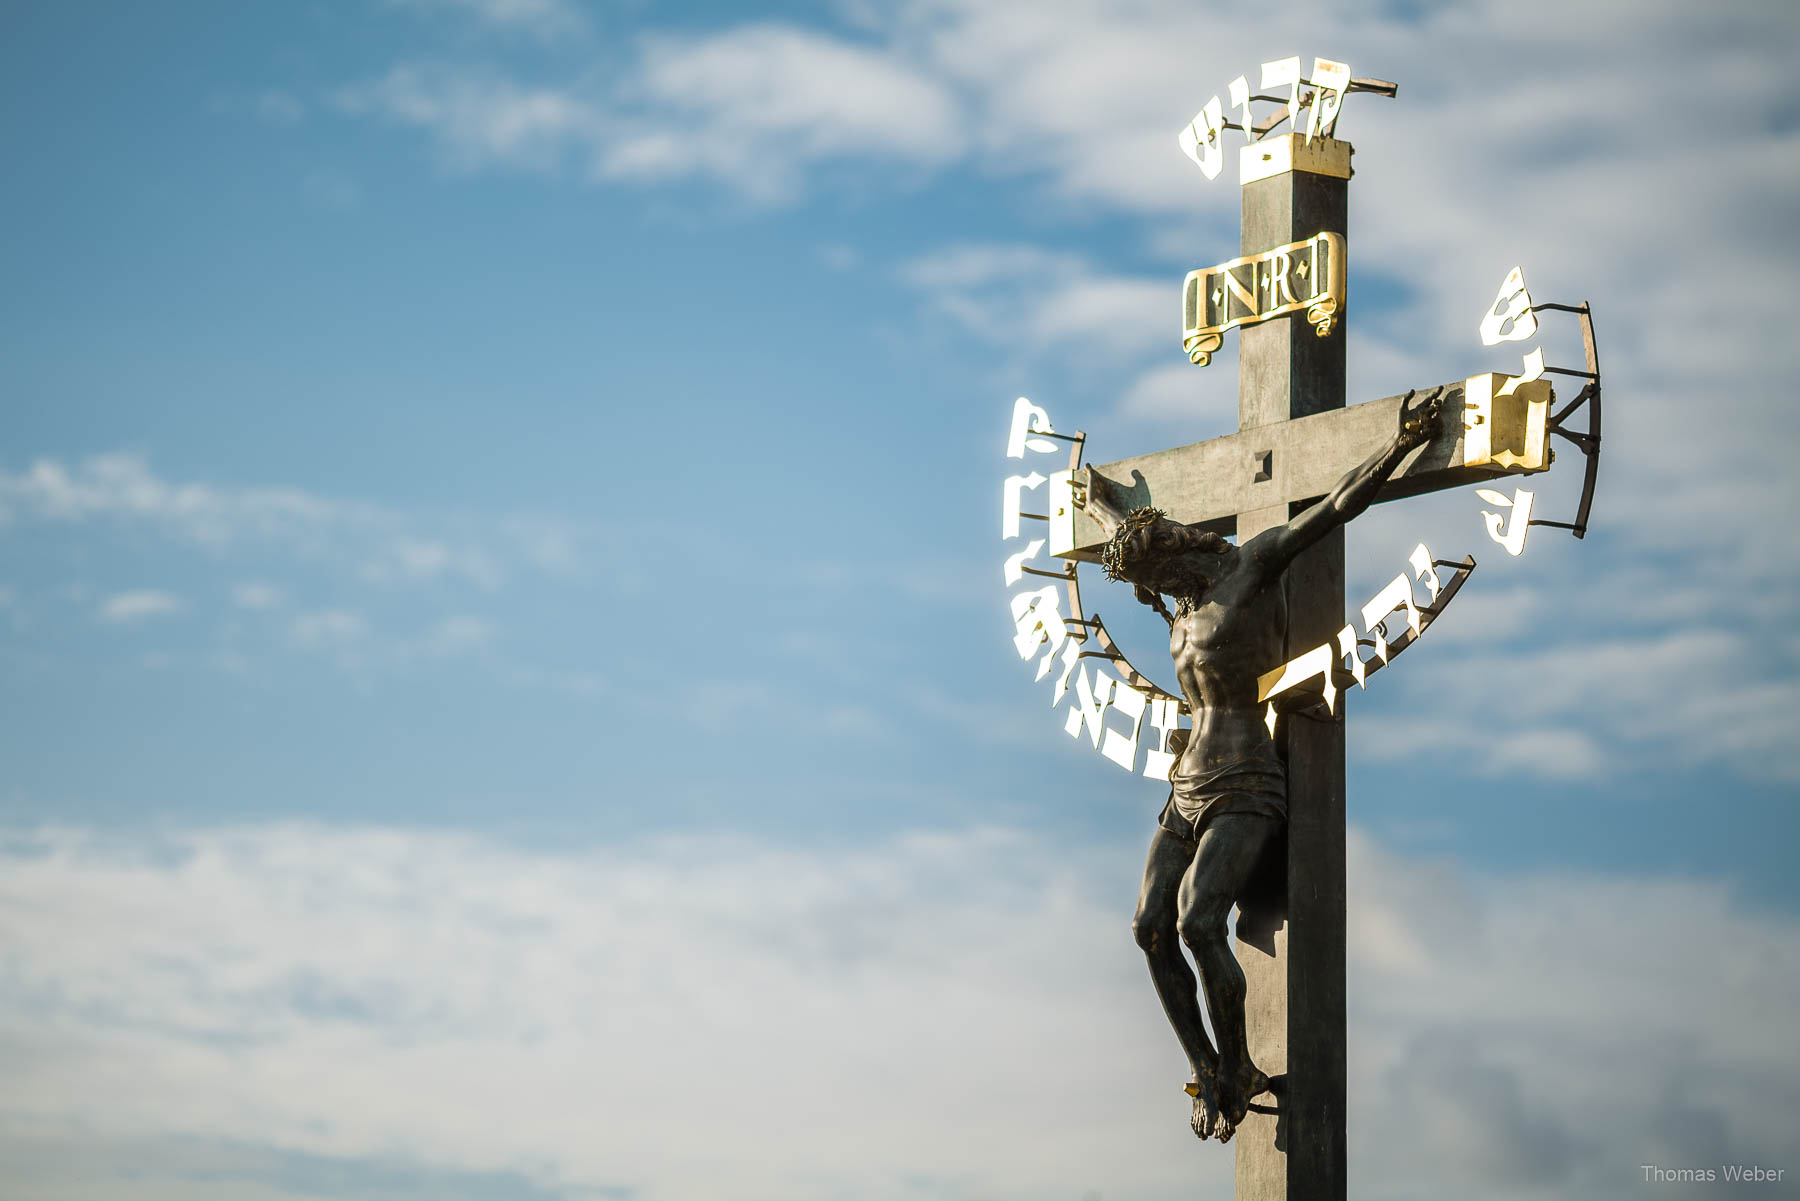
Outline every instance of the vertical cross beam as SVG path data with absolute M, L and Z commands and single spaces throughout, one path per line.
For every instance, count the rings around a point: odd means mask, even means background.
M 1290 815 L 1285 843 L 1272 852 L 1240 907 L 1236 946 L 1247 980 L 1247 1032 L 1252 1059 L 1264 1072 L 1286 1077 L 1271 1114 L 1253 1111 L 1236 1135 L 1236 1201 L 1342 1201 L 1346 1193 L 1345 940 L 1345 743 L 1342 711 L 1330 720 L 1299 716 L 1283 719 Z M 1345 330 L 1339 326 L 1326 338 L 1297 316 L 1244 327 L 1240 343 L 1240 432 L 1340 407 L 1345 403 Z M 1321 171 L 1289 168 L 1257 179 L 1251 163 L 1281 139 L 1265 139 L 1243 151 L 1242 256 L 1254 255 L 1325 231 L 1346 234 L 1349 145 L 1315 138 L 1312 153 L 1287 155 Z M 1332 639 L 1344 623 L 1344 543 L 1341 529 L 1302 554 L 1285 575 L 1289 622 L 1285 657 Z M 1289 505 L 1242 512 L 1236 523 L 1240 542 L 1291 517 Z

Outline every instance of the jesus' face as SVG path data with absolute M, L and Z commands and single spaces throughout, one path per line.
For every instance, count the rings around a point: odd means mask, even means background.
M 1130 533 L 1121 552 L 1122 578 L 1154 589 L 1165 594 L 1180 596 L 1192 594 L 1215 579 L 1224 558 L 1236 549 L 1213 533 L 1160 518 Z

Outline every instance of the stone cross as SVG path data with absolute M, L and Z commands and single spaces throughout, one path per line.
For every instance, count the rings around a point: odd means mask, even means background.
M 1240 901 L 1235 944 L 1248 984 L 1246 1012 L 1249 1051 L 1257 1066 L 1284 1085 L 1255 1106 L 1235 1136 L 1237 1201 L 1335 1201 L 1346 1192 L 1345 829 L 1345 734 L 1341 706 L 1337 711 L 1285 722 L 1289 817 L 1284 848 Z M 1091 470 L 1111 482 L 1127 508 L 1152 504 L 1176 521 L 1202 524 L 1241 541 L 1280 523 L 1326 493 L 1341 475 L 1393 439 L 1402 400 L 1398 395 L 1345 408 L 1345 334 L 1337 311 L 1320 337 L 1317 318 L 1297 313 L 1240 325 L 1239 430 L 1227 437 L 1074 471 L 1060 532 L 1053 518 L 1052 549 L 1065 558 L 1093 561 L 1108 531 L 1081 508 Z M 1336 270 L 1343 269 L 1351 146 L 1336 139 L 1292 133 L 1251 143 L 1244 161 L 1260 156 L 1263 168 L 1244 172 L 1241 255 L 1269 264 L 1217 283 L 1216 305 L 1222 313 L 1279 307 L 1309 285 L 1284 249 L 1328 233 L 1338 237 Z M 1547 466 L 1547 462 L 1502 466 L 1488 457 L 1494 376 L 1453 382 L 1438 435 L 1404 460 L 1380 493 L 1382 501 Z M 1301 555 L 1286 573 L 1289 614 L 1286 657 L 1332 640 L 1344 624 L 1344 542 L 1341 528 Z

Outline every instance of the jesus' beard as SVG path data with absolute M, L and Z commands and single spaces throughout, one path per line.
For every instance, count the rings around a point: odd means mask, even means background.
M 1190 552 L 1177 556 L 1173 556 L 1160 565 L 1157 575 L 1158 590 L 1176 601 L 1175 617 L 1179 618 L 1192 613 L 1204 602 L 1205 596 L 1215 581 L 1217 573 L 1211 569 L 1216 556 Z

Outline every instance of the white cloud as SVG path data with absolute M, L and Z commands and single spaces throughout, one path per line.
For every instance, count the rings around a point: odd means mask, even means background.
M 362 612 L 341 608 L 331 608 L 295 614 L 287 623 L 288 642 L 299 649 L 328 655 L 332 662 L 358 680 L 366 680 L 371 672 L 404 669 L 430 661 L 469 657 L 492 646 L 498 629 L 487 617 L 464 613 L 451 614 L 400 629 L 378 627 Z M 542 673 L 518 664 L 494 662 L 517 681 L 581 692 L 585 686 L 570 684 L 580 673 Z
M 1084 858 L 1011 833 L 922 834 L 858 850 L 800 851 L 701 834 L 567 854 L 527 853 L 464 836 L 253 826 L 145 838 L 64 830 L 10 836 L 0 877 L 0 935 L 9 949 L 9 987 L 0 997 L 0 1041 L 12 1048 L 0 1109 L 13 1148 L 78 1132 L 92 1149 L 262 1147 L 340 1157 L 396 1155 L 446 1171 L 522 1170 L 551 1192 L 606 1186 L 672 1199 L 713 1196 L 726 1178 L 739 1198 L 913 1197 L 922 1178 L 938 1192 L 1028 1199 L 1061 1194 L 1170 1198 L 1229 1188 L 1231 1152 L 1195 1146 L 1186 1128 L 1181 1063 L 1128 933 L 1135 864 Z M 1637 1164 L 1725 1154 L 1778 1163 L 1796 1149 L 1787 1116 L 1800 1096 L 1800 1048 L 1785 1034 L 1799 981 L 1800 925 L 1735 906 L 1722 888 L 1689 880 L 1467 877 L 1444 865 L 1400 858 L 1358 836 L 1352 840 L 1352 1142 L 1357 1196 L 1508 1198 L 1531 1186 L 1593 1198 L 1638 1197 Z
M 299 614 L 292 619 L 289 628 L 291 637 L 300 646 L 311 649 L 321 649 L 340 646 L 360 640 L 367 633 L 368 623 L 362 615 L 341 609 L 333 609 Z
M 493 28 L 526 32 L 545 39 L 578 33 L 586 28 L 586 22 L 578 8 L 566 0 L 388 0 L 391 4 L 424 12 L 457 12 Z
M 306 113 L 305 105 L 297 98 L 287 92 L 269 88 L 257 94 L 252 101 L 252 109 L 258 117 L 272 124 L 283 125 L 294 125 L 303 120 Z
M 1143 371 L 1125 392 L 1119 407 L 1120 415 L 1140 419 L 1191 422 L 1204 408 L 1200 379 L 1191 363 L 1183 361 Z M 1235 424 L 1235 412 L 1229 416 Z
M 1560 779 L 1616 778 L 1633 772 L 1711 769 L 1754 779 L 1800 781 L 1800 751 L 1792 737 L 1792 715 L 1800 706 L 1800 666 L 1792 646 L 1762 637 L 1767 626 L 1724 597 L 1710 598 L 1698 613 L 1662 611 L 1659 596 L 1640 601 L 1628 572 L 1585 588 L 1549 570 L 1533 592 L 1500 591 L 1484 606 L 1481 568 L 1414 653 L 1430 660 L 1405 665 L 1417 709 L 1355 719 L 1357 747 L 1377 760 L 1435 756 L 1487 774 Z M 1424 712 L 1429 714 L 1431 737 L 1423 748 L 1416 733 Z M 1376 676 L 1369 688 L 1388 686 Z
M 650 179 L 705 174 L 758 197 L 796 193 L 811 169 L 857 153 L 913 169 L 964 160 L 1015 178 L 1023 201 L 1114 212 L 1139 221 L 1144 247 L 1169 261 L 1166 273 L 1124 274 L 1060 250 L 1022 244 L 943 247 L 902 272 L 940 315 L 1008 352 L 1006 372 L 1044 364 L 1077 391 L 1108 398 L 1116 421 L 1201 436 L 1194 420 L 1229 428 L 1230 363 L 1188 368 L 1172 331 L 1180 273 L 1236 253 L 1239 196 L 1229 177 L 1208 183 L 1176 149 L 1173 130 L 1232 77 L 1280 55 L 1324 53 L 1401 84 L 1397 100 L 1350 96 L 1340 129 L 1359 149 L 1353 194 L 1352 399 L 1515 362 L 1477 345 L 1474 322 L 1507 268 L 1522 262 L 1540 300 L 1594 301 L 1611 416 L 1596 524 L 1634 551 L 1706 546 L 1710 579 L 1687 594 L 1740 610 L 1753 594 L 1766 608 L 1800 588 L 1800 526 L 1745 517 L 1800 508 L 1800 478 L 1786 468 L 1800 420 L 1778 384 L 1800 370 L 1785 324 L 1789 282 L 1800 274 L 1784 200 L 1800 188 L 1800 158 L 1779 119 L 1800 97 L 1780 50 L 1792 29 L 1780 6 L 1742 5 L 1704 16 L 1672 0 L 1632 6 L 1629 17 L 1534 0 L 1498 7 L 1461 3 L 1370 15 L 1316 2 L 1255 14 L 1166 3 L 927 1 L 887 10 L 855 9 L 855 36 L 781 24 L 745 24 L 696 38 L 650 37 L 633 46 L 606 86 L 521 84 L 463 67 L 426 81 L 402 67 L 388 80 L 409 82 L 368 108 L 425 128 L 465 161 L 547 166 L 571 157 L 606 176 Z M 1597 556 L 1590 591 L 1620 591 L 1636 609 L 1663 600 L 1656 590 L 1622 591 L 1632 566 Z M 1573 320 L 1552 315 L 1542 336 L 1554 365 L 1580 366 Z M 1745 119 L 1719 123 L 1705 103 L 1669 101 L 1669 80 L 1685 80 L 1686 97 L 1728 93 Z M 1732 305 L 1694 305 L 1721 278 L 1735 281 Z M 1791 604 L 1743 636 L 1765 643 Z M 1089 458 L 1111 457 L 1098 430 Z M 1565 477 L 1578 456 L 1563 445 Z
M 1102 354 L 1109 364 L 1136 361 L 1155 345 L 1179 341 L 1169 332 L 1167 283 L 1156 279 L 1098 272 L 1083 256 L 1017 244 L 963 244 L 942 249 L 903 265 L 900 278 L 927 296 L 933 306 L 968 331 L 1018 352 L 1053 353 L 1063 360 Z
M 173 594 L 158 590 L 132 590 L 112 595 L 100 604 L 96 612 L 98 619 L 106 623 L 128 624 L 177 613 L 185 607 L 183 601 Z
M 155 474 L 141 456 L 126 454 L 96 455 L 72 466 L 55 459 L 41 457 L 21 472 L 0 471 L 0 512 L 13 519 L 29 517 L 55 521 L 79 522 L 101 517 L 151 520 L 198 542 L 217 544 L 248 536 L 304 537 L 331 521 L 373 516 L 371 509 L 330 502 L 292 488 L 226 489 L 199 483 L 174 483 Z
M 1780 235 L 1800 174 L 1792 136 L 1778 119 L 1800 96 L 1778 48 L 1791 40 L 1791 22 L 1776 6 L 1737 6 L 1707 18 L 1673 2 L 1633 7 L 1629 22 L 1551 4 L 1445 5 L 1379 17 L 1316 4 L 1251 15 L 1156 4 L 918 4 L 890 24 L 895 54 L 930 65 L 973 101 L 981 162 L 1041 173 L 1050 194 L 1138 218 L 1147 249 L 1170 260 L 1166 274 L 1144 278 L 1144 306 L 1084 302 L 1069 280 L 1110 280 L 1106 267 L 1024 244 L 983 261 L 954 246 L 923 260 L 972 268 L 913 274 L 937 309 L 1005 353 L 1024 347 L 1112 410 L 1107 431 L 1070 404 L 1051 404 L 1056 421 L 1089 429 L 1088 459 L 1101 462 L 1136 452 L 1153 422 L 1164 446 L 1232 428 L 1232 364 L 1186 365 L 1172 331 L 1182 270 L 1236 254 L 1238 193 L 1231 174 L 1210 185 L 1174 148 L 1173 127 L 1230 78 L 1278 55 L 1323 53 L 1401 83 L 1398 100 L 1351 96 L 1341 128 L 1359 149 L 1352 193 L 1351 400 L 1516 364 L 1520 347 L 1481 349 L 1475 323 L 1508 267 L 1522 262 L 1538 300 L 1593 301 L 1608 402 L 1607 441 L 1592 535 L 1583 545 L 1537 530 L 1518 581 L 1484 535 L 1468 497 L 1453 522 L 1446 507 L 1416 500 L 1369 514 L 1353 539 L 1396 569 L 1421 535 L 1441 554 L 1472 552 L 1484 563 L 1453 617 L 1492 586 L 1531 596 L 1536 618 L 1507 637 L 1496 627 L 1435 636 L 1429 707 L 1365 729 L 1371 751 L 1400 747 L 1407 726 L 1429 718 L 1438 750 L 1480 770 L 1590 780 L 1632 770 L 1712 768 L 1739 775 L 1800 779 L 1800 758 L 1789 735 L 1800 669 L 1787 634 L 1800 590 L 1800 527 L 1774 516 L 1800 508 L 1800 477 L 1788 469 L 1800 422 L 1784 385 L 1800 368 L 1780 297 L 1800 275 L 1800 251 Z M 1668 101 L 1669 80 L 1729 90 L 1752 116 L 1724 128 L 1698 103 Z M 1559 442 L 1560 468 L 1538 484 L 1542 517 L 1568 517 L 1581 456 Z M 1547 314 L 1541 339 L 1554 366 L 1582 366 L 1573 318 Z M 1733 306 L 1694 305 L 1713 280 L 1744 276 L 1745 290 Z M 1134 346 L 1132 327 L 1155 336 Z
M 502 578 L 502 571 L 489 552 L 474 546 L 453 546 L 439 539 L 399 536 L 380 546 L 361 571 L 365 578 L 382 582 L 426 582 L 448 577 L 460 577 L 488 589 L 498 586 Z
M 252 610 L 263 610 L 278 607 L 284 602 L 285 597 L 280 589 L 272 585 L 258 581 L 246 581 L 234 585 L 231 590 L 231 598 L 234 605 L 241 608 Z
M 488 644 L 493 637 L 494 629 L 491 621 L 472 615 L 463 614 L 442 618 L 431 626 L 425 638 L 426 647 L 435 654 L 452 655 L 477 649 Z
M 603 134 L 604 120 L 589 102 L 560 89 L 519 85 L 489 71 L 458 69 L 437 65 L 399 65 L 377 81 L 339 91 L 338 104 L 350 113 L 372 113 L 394 122 L 431 131 L 454 166 L 467 169 L 496 165 L 547 170 L 561 165 L 571 146 L 590 145 Z
M 598 159 L 599 173 L 613 177 L 677 177 L 704 173 L 728 180 L 759 196 L 778 195 L 794 185 L 799 168 L 830 158 L 891 158 L 907 164 L 937 164 L 956 154 L 963 141 L 955 97 L 940 83 L 879 45 L 865 46 L 785 25 L 745 26 L 702 39 L 652 38 L 645 45 L 642 60 L 622 91 L 648 109 L 631 131 L 605 145 Z
M 493 520 L 432 521 L 431 517 L 287 487 L 247 487 L 172 480 L 157 473 L 143 456 L 119 453 L 94 456 L 74 463 L 42 457 L 18 473 L 0 469 L 0 522 L 147 524 L 170 537 L 222 553 L 268 543 L 304 559 L 342 564 L 367 581 L 385 584 L 469 584 L 488 591 L 500 586 L 518 565 L 567 574 L 582 563 L 586 532 L 565 523 L 514 516 Z
M 822 244 L 816 248 L 816 252 L 821 262 L 832 270 L 842 272 L 854 270 L 862 263 L 862 254 L 856 247 L 845 243 L 834 242 Z
M 256 673 L 292 648 L 325 653 L 325 662 L 368 683 L 370 672 L 388 672 L 453 659 L 483 663 L 522 683 L 534 682 L 584 696 L 600 692 L 592 672 L 570 664 L 550 671 L 470 653 L 492 646 L 497 628 L 491 619 L 464 611 L 476 594 L 483 603 L 507 584 L 586 586 L 611 569 L 617 556 L 597 554 L 596 546 L 617 545 L 620 536 L 590 524 L 527 514 L 493 516 L 410 512 L 293 489 L 229 486 L 165 478 L 140 456 L 115 453 L 70 463 L 46 457 L 17 472 L 0 469 L 0 536 L 10 527 L 47 526 L 83 555 L 116 553 L 116 536 L 130 537 L 136 554 L 158 554 L 165 574 L 196 570 L 176 553 L 185 545 L 201 547 L 210 566 L 247 574 L 274 568 L 294 581 L 285 588 L 255 577 L 192 586 L 227 596 L 233 612 L 213 629 L 214 652 L 181 660 L 190 667 L 211 663 L 235 673 Z M 139 590 L 96 601 L 85 583 L 63 589 L 69 601 L 109 623 L 140 621 L 181 610 L 186 604 L 171 593 Z M 274 624 L 244 620 L 246 613 L 275 613 Z M 11 624 L 22 629 L 24 617 L 15 612 Z
M 863 47 L 791 26 L 745 26 L 703 38 L 648 37 L 631 69 L 604 88 L 586 83 L 527 85 L 491 67 L 416 63 L 398 64 L 379 80 L 339 90 L 337 101 L 344 110 L 422 129 L 463 169 L 500 166 L 553 172 L 571 163 L 592 179 L 661 180 L 700 176 L 724 181 L 747 195 L 770 201 L 794 192 L 806 168 L 830 159 L 891 160 L 913 165 L 939 164 L 958 152 L 962 138 L 955 99 L 942 85 L 875 47 Z
M 892 740 L 892 724 L 877 707 L 851 699 L 856 694 L 849 688 L 834 689 L 815 678 L 807 681 L 780 677 L 690 679 L 680 698 L 669 697 L 656 702 L 667 706 L 672 716 L 706 731 L 742 730 L 746 727 L 782 731 L 807 730 L 822 739 Z
M 1742 911 L 1721 886 L 1685 881 L 1540 876 L 1530 879 L 1472 881 L 1396 857 L 1359 838 L 1351 898 L 1353 1023 L 1360 1034 L 1357 1108 L 1386 1174 L 1383 1195 L 1405 1198 L 1447 1196 L 1443 1174 L 1461 1170 L 1487 1178 L 1492 1196 L 1524 1195 L 1530 1184 L 1584 1197 L 1641 1195 L 1640 1163 L 1701 1167 L 1739 1156 L 1785 1162 L 1797 1147 L 1772 1117 L 1794 1104 L 1800 1061 L 1793 1043 L 1761 1044 L 1757 1033 L 1796 993 L 1793 919 Z

